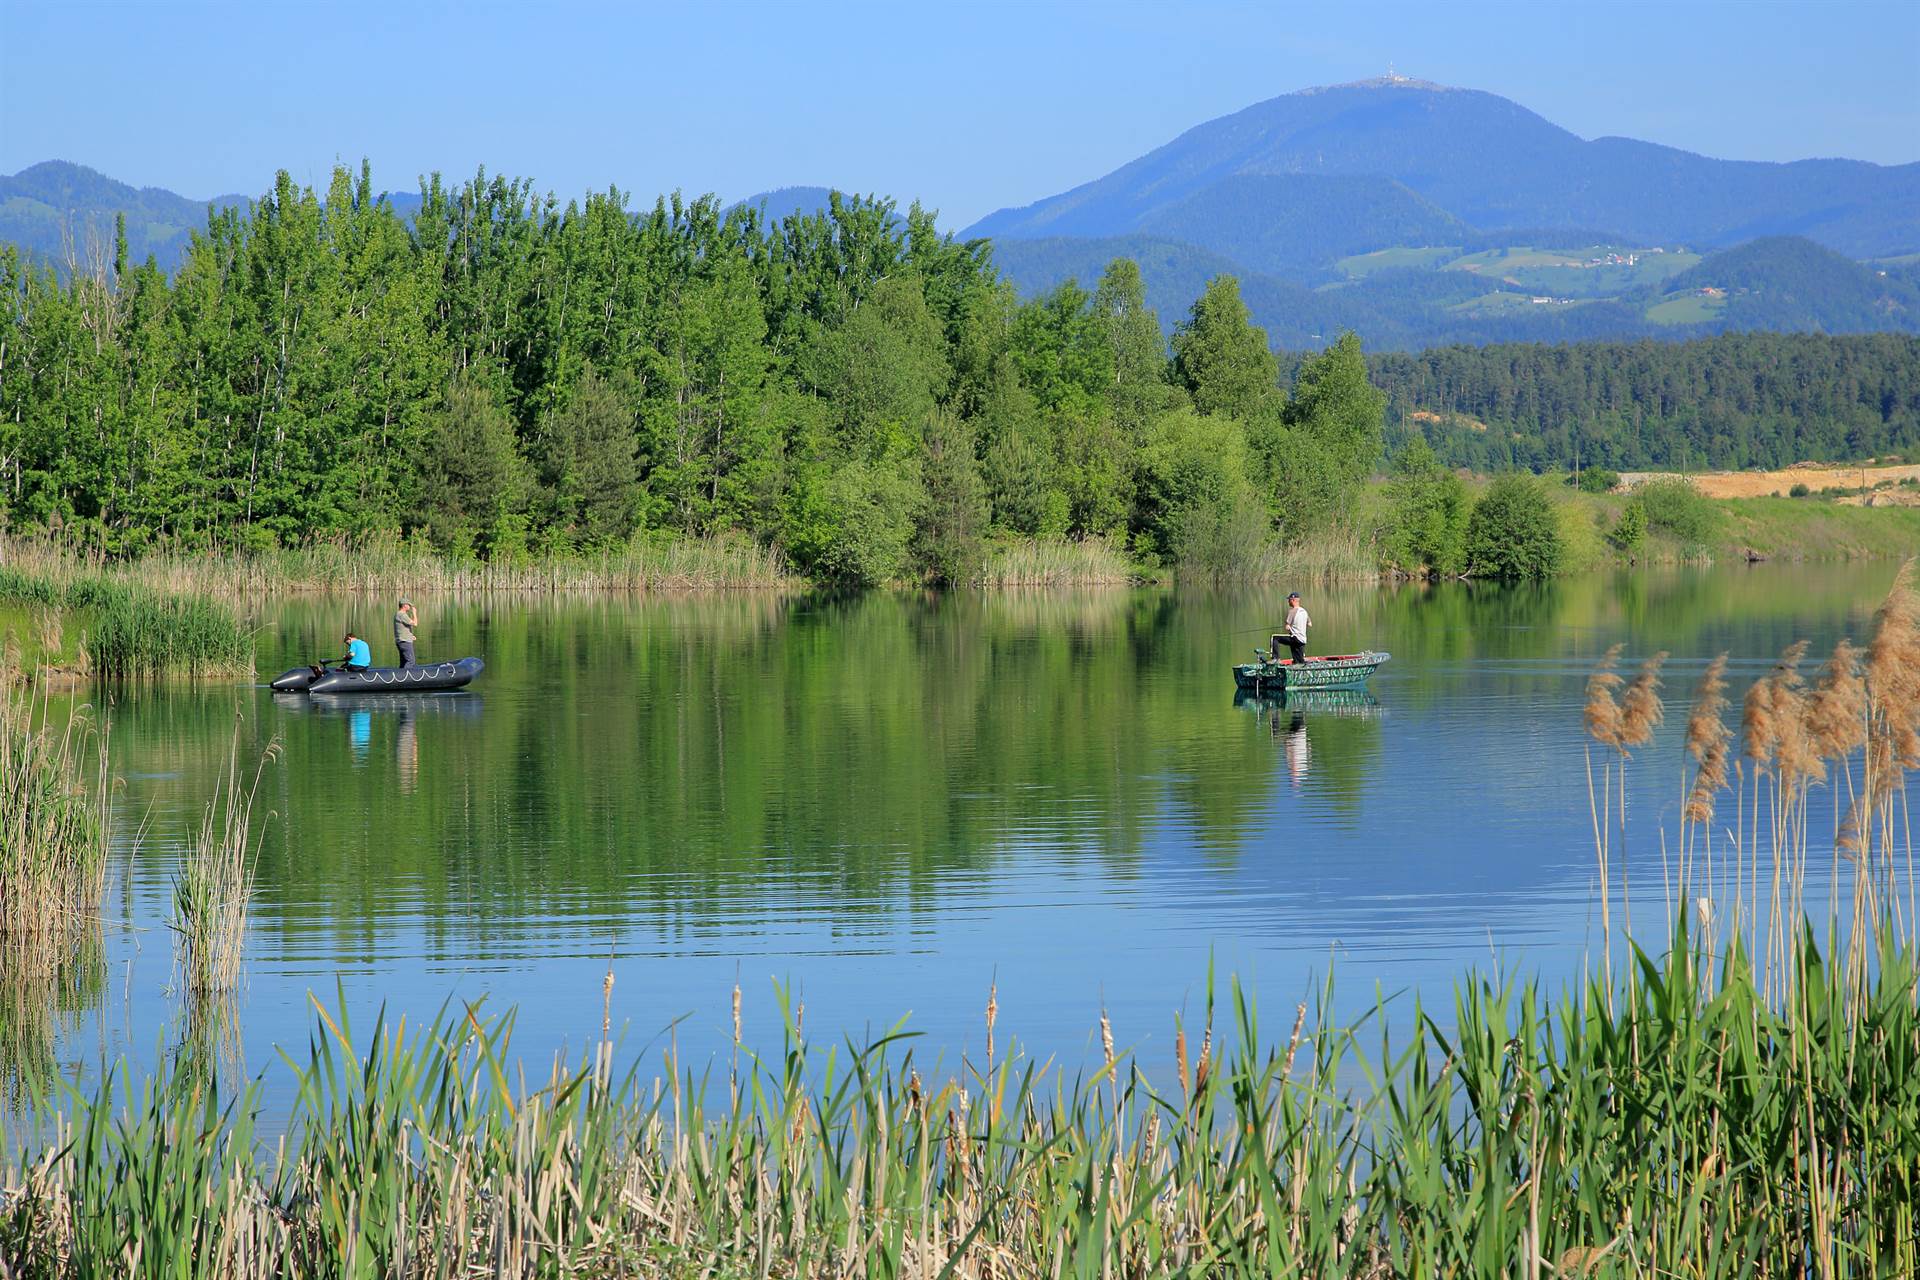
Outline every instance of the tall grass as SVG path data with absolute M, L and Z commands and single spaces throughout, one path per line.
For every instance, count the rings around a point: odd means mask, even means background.
M 250 783 L 244 778 L 239 757 L 240 732 L 237 725 L 217 795 L 206 804 L 200 827 L 175 877 L 172 924 L 176 935 L 179 964 L 188 991 L 196 997 L 229 995 L 238 984 L 250 900 L 252 895 L 257 842 L 252 835 L 254 803 L 264 769 L 278 754 L 278 742 L 268 744 Z
M 1728 727 L 1724 664 L 1708 670 L 1685 728 L 1681 825 L 1666 844 L 1659 949 L 1640 946 L 1620 913 L 1621 965 L 1601 964 L 1557 997 L 1501 977 L 1462 979 L 1448 1004 L 1342 1022 L 1330 1016 L 1330 986 L 1267 1025 L 1251 992 L 1209 984 L 1200 1026 L 1173 1025 L 1173 1063 L 1145 1067 L 1124 1048 L 1132 1029 L 1098 1016 L 1099 1062 L 1067 1073 L 996 1038 L 997 990 L 987 997 L 983 1060 L 922 1060 L 898 1029 L 867 1044 L 814 1044 L 784 1002 L 775 1052 L 749 1053 L 736 994 L 733 1062 L 701 1068 L 668 1051 L 655 1073 L 613 1077 L 604 1045 L 531 1081 L 512 1066 L 512 1018 L 468 1006 L 421 1028 L 378 1020 L 366 1035 L 318 1003 L 308 1047 L 287 1059 L 295 1099 L 288 1140 L 269 1153 L 252 1140 L 255 1099 L 164 1068 L 137 1090 L 123 1077 L 73 1106 L 66 1127 L 0 1180 L 0 1268 L 22 1277 L 880 1276 L 977 1277 L 1240 1275 L 1295 1277 L 1854 1277 L 1915 1275 L 1920 1266 L 1920 1005 L 1906 776 L 1920 756 L 1920 609 L 1903 574 L 1864 650 L 1843 649 L 1809 685 L 1791 654 L 1748 695 L 1741 736 Z M 1619 772 L 1665 717 L 1658 657 L 1622 678 L 1610 658 L 1592 685 L 1586 724 L 1605 751 L 1594 785 L 1595 837 L 1611 940 L 1615 864 L 1654 842 L 1614 799 Z M 1802 801 L 1811 785 L 1846 787 L 1854 815 L 1816 832 Z M 1824 920 L 1808 913 L 1808 875 L 1829 843 L 1838 850 Z
M 640 540 L 616 547 L 558 555 L 498 556 L 488 561 L 441 556 L 427 549 L 386 540 L 320 542 L 304 547 L 255 553 L 221 552 L 197 554 L 163 551 L 123 562 L 73 554 L 44 543 L 0 543 L 0 562 L 18 563 L 39 575 L 57 580 L 76 577 L 107 578 L 171 596 L 202 596 L 238 602 L 303 593 L 349 593 L 387 595 L 411 592 L 693 592 L 794 587 L 797 583 L 777 551 L 742 536 L 720 536 L 659 542 Z
M 96 984 L 102 952 L 99 907 L 104 890 L 111 823 L 111 789 L 106 762 L 105 734 L 77 709 L 60 724 L 39 724 L 49 713 L 15 689 L 8 673 L 0 668 L 0 1081 L 10 1090 L 21 1075 L 38 1073 L 52 1062 L 53 1019 L 57 1010 L 75 1003 L 69 997 Z
M 1077 540 L 1025 540 L 996 547 L 973 585 L 992 588 L 1015 587 L 1041 587 L 1046 588 L 1128 584 L 1140 576 L 1121 551 L 1102 539 Z
M 0 601 L 29 605 L 36 611 L 43 661 L 58 661 L 69 673 L 119 679 L 169 677 L 226 678 L 253 674 L 252 637 L 231 607 L 203 595 L 165 593 L 139 581 L 87 571 L 75 560 L 50 554 L 15 555 L 19 544 L 5 544 L 5 562 L 0 564 Z
M 65 964 L 88 932 L 98 930 L 97 912 L 104 885 L 110 826 L 110 787 L 103 732 L 98 732 L 82 710 L 72 711 L 63 724 L 37 726 L 34 704 L 23 693 L 0 693 L 0 967 L 9 976 L 50 973 Z

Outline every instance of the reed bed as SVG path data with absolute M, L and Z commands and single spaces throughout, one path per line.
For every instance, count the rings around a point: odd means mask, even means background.
M 1024 587 L 1050 588 L 1131 584 L 1142 576 L 1121 551 L 1102 539 L 1077 540 L 1029 540 L 998 546 L 972 585 L 989 588 Z
M 511 1065 L 513 1018 L 469 1005 L 422 1027 L 378 1019 L 366 1033 L 316 1002 L 309 1046 L 287 1059 L 295 1101 L 287 1138 L 269 1150 L 255 1140 L 256 1095 L 166 1067 L 137 1087 L 123 1075 L 61 1109 L 53 1131 L 0 1178 L 0 1275 L 46 1280 L 106 1274 L 161 1277 L 1094 1277 L 1260 1274 L 1283 1277 L 1864 1277 L 1920 1274 L 1920 1004 L 1906 775 L 1920 757 L 1920 625 L 1909 569 L 1897 584 L 1864 651 L 1846 646 L 1809 685 L 1793 651 L 1742 700 L 1746 723 L 1736 739 L 1722 662 L 1702 679 L 1683 737 L 1681 829 L 1664 834 L 1664 949 L 1641 947 L 1620 911 L 1620 956 L 1556 995 L 1500 977 L 1462 978 L 1448 1003 L 1334 1019 L 1330 984 L 1271 1024 L 1246 989 L 1209 983 L 1200 1025 L 1173 1024 L 1173 1062 L 1141 1064 L 1103 1011 L 1097 1063 L 1066 1073 L 1007 1044 L 989 991 L 982 1059 L 923 1061 L 898 1029 L 869 1043 L 814 1044 L 784 1001 L 775 1052 L 751 1053 L 736 989 L 732 1059 L 704 1067 L 666 1056 L 614 1076 L 610 979 L 601 1045 L 532 1079 Z M 1666 716 L 1659 655 L 1623 678 L 1612 653 L 1593 683 L 1586 724 L 1603 749 L 1593 796 L 1604 905 L 1631 852 L 1646 866 L 1655 842 L 1617 803 L 1614 782 Z M 1854 812 L 1824 832 L 1807 820 L 1806 788 L 1840 786 Z M 1825 920 L 1807 914 L 1809 876 L 1831 864 Z
M 48 578 L 106 577 L 172 596 L 200 596 L 240 602 L 294 594 L 393 594 L 413 592 L 475 593 L 680 592 L 787 589 L 800 585 L 777 551 L 744 537 L 724 536 L 656 542 L 641 540 L 614 548 L 565 554 L 502 556 L 486 561 L 441 556 L 426 549 L 392 541 L 334 541 L 259 553 L 161 551 L 123 562 L 75 554 L 45 543 L 0 543 L 0 563 L 20 563 Z
M 35 609 L 42 662 L 71 675 L 94 675 L 114 679 L 174 677 L 229 678 L 250 676 L 254 672 L 251 635 L 231 607 L 205 595 L 168 593 L 132 579 L 84 571 L 76 561 L 53 556 L 14 557 L 15 545 L 8 544 L 0 564 L 0 600 Z
M 1357 528 L 1334 524 L 1299 541 L 1283 543 L 1264 536 L 1215 557 L 1198 557 L 1179 566 L 1178 576 L 1184 581 L 1217 584 L 1368 584 L 1380 581 L 1383 575 L 1378 551 Z
M 104 886 L 110 831 L 110 784 L 104 732 L 97 730 L 84 710 L 75 708 L 61 724 L 39 725 L 34 702 L 21 692 L 0 692 L 0 969 L 8 979 L 50 975 L 67 964 L 89 933 L 99 932 L 98 909 Z
M 52 1067 L 55 1014 L 83 1003 L 76 997 L 99 986 L 102 951 L 100 904 L 104 891 L 111 822 L 111 788 L 106 764 L 105 735 L 82 710 L 73 710 L 61 724 L 41 724 L 50 714 L 18 690 L 0 658 L 0 1093 L 11 1095 L 22 1078 L 42 1076 Z

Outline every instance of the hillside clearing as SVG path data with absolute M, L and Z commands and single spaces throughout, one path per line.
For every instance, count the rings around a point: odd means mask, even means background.
M 1850 466 L 1796 466 L 1777 470 L 1695 473 L 1686 476 L 1702 494 L 1714 498 L 1744 498 L 1789 495 L 1795 485 L 1804 484 L 1812 494 L 1831 489 L 1870 489 L 1911 479 L 1920 480 L 1920 465 Z M 1665 472 L 1622 472 L 1621 487 L 1629 490 L 1653 481 L 1677 478 L 1679 473 Z

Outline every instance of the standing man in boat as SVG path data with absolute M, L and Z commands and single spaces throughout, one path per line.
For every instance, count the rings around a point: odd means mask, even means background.
M 394 640 L 400 657 L 400 665 L 403 670 L 415 666 L 415 630 L 418 625 L 417 611 L 408 597 L 402 595 L 398 601 L 398 606 L 393 621 Z
M 1282 634 L 1273 637 L 1272 655 L 1277 661 L 1280 644 L 1284 643 L 1289 650 L 1292 662 L 1300 662 L 1305 660 L 1308 630 L 1311 625 L 1311 618 L 1302 604 L 1300 594 L 1289 593 Z

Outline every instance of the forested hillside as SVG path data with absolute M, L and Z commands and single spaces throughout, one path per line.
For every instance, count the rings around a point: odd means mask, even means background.
M 1752 333 L 1724 335 L 1681 343 L 1607 343 L 1452 346 L 1411 355 L 1385 354 L 1369 358 L 1371 379 L 1387 394 L 1390 443 L 1422 434 L 1450 464 L 1491 471 L 1516 466 L 1545 470 L 1581 463 L 1617 468 L 1784 466 L 1800 460 L 1854 459 L 1920 450 L 1920 338 L 1888 334 L 1839 337 Z
M 208 207 L 245 207 L 245 197 L 221 196 L 211 202 L 189 199 L 158 188 L 137 189 L 78 164 L 49 160 L 0 179 L 0 243 L 16 244 L 27 258 L 65 268 L 70 261 L 83 268 L 103 262 L 112 251 L 116 215 L 123 216 L 130 253 L 137 262 L 151 254 L 167 270 L 178 264 L 193 234 L 205 224 Z
M 525 183 L 483 176 L 455 188 L 433 179 L 404 219 L 362 171 L 336 171 L 326 193 L 298 188 L 285 174 L 250 210 L 218 213 L 173 276 L 135 260 L 123 233 L 109 264 L 64 280 L 0 252 L 0 526 L 126 553 L 157 544 L 262 548 L 336 536 L 417 537 L 453 554 L 511 555 L 652 538 L 740 535 L 780 548 L 800 570 L 826 582 L 965 578 L 990 539 L 1115 536 L 1138 558 L 1218 569 L 1326 523 L 1380 458 L 1381 406 L 1353 337 L 1304 363 L 1288 396 L 1266 336 L 1251 324 L 1231 278 L 1210 282 L 1169 349 L 1131 261 L 1111 264 L 1092 292 L 1066 286 L 1024 304 L 996 275 L 986 246 L 941 235 L 923 210 L 834 197 L 826 211 L 766 220 L 757 209 L 675 199 L 635 213 L 617 191 L 562 207 Z
M 1197 223 L 1213 206 L 1206 199 L 1188 205 L 1195 218 L 1168 217 L 1171 209 L 1251 176 L 1289 175 L 1297 185 L 1368 178 L 1400 183 L 1427 203 L 1476 228 L 1596 227 L 1646 243 L 1722 247 L 1769 235 L 1797 234 L 1858 258 L 1920 251 L 1920 164 L 1883 166 L 1836 158 L 1781 163 L 1726 161 L 1626 138 L 1583 139 L 1499 95 L 1396 77 L 1287 93 L 1204 123 L 1103 177 L 1021 208 L 999 210 L 969 228 L 968 234 L 1008 238 L 1117 235 L 1146 230 L 1200 244 L 1208 230 Z M 1369 247 L 1432 242 L 1396 239 L 1406 214 L 1398 202 L 1372 202 L 1385 216 Z M 1275 271 L 1281 258 L 1245 261 L 1250 270 Z M 1366 235 L 1369 209 L 1359 209 L 1352 233 Z

